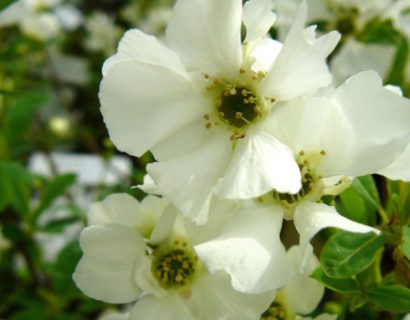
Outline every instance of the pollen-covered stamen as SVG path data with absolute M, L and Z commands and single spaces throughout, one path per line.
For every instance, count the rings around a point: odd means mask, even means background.
M 286 317 L 286 312 L 282 305 L 281 304 L 277 302 L 273 302 L 269 308 L 262 314 L 260 319 L 263 320 L 284 320 Z
M 181 248 L 171 248 L 167 250 L 161 249 L 163 250 L 158 249 L 153 252 L 154 259 L 151 268 L 152 271 L 159 284 L 163 287 L 169 289 L 173 288 L 175 289 L 180 288 L 188 284 L 194 276 L 197 264 L 197 258 L 188 248 L 187 250 L 186 244 L 181 246 Z M 159 253 L 155 251 L 160 250 Z
M 309 195 L 315 193 L 318 181 L 322 177 L 314 175 L 314 170 L 316 165 L 319 160 L 311 154 L 305 155 L 305 153 L 302 149 L 299 153 L 298 165 L 301 173 L 302 181 L 302 186 L 298 193 L 294 194 L 286 193 L 280 193 L 273 190 L 273 198 L 279 201 L 285 209 L 290 209 L 294 203 L 299 201 Z M 321 157 L 325 156 L 326 154 L 325 150 L 322 150 L 317 154 Z
M 216 106 L 218 109 L 218 113 L 221 120 L 237 128 L 245 126 L 261 115 L 260 107 L 258 105 L 258 100 L 254 92 L 242 86 L 237 86 L 227 85 L 222 92 L 220 97 L 217 99 Z

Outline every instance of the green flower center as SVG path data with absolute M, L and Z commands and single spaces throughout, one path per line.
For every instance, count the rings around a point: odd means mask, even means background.
M 197 263 L 197 257 L 186 248 L 172 248 L 167 250 L 161 249 L 163 250 L 158 249 L 153 252 L 154 259 L 151 268 L 153 274 L 161 286 L 167 289 L 177 289 L 185 286 L 192 280 L 195 274 Z

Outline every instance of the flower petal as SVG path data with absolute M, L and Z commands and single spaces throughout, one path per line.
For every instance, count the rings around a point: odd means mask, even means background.
M 199 258 L 206 266 L 210 272 L 224 271 L 230 275 L 233 288 L 238 291 L 248 293 L 259 293 L 282 287 L 287 281 L 289 276 L 285 250 L 279 237 L 283 214 L 281 207 L 264 207 L 246 209 L 233 215 L 221 229 L 219 236 L 213 239 L 193 247 Z
M 159 143 L 152 147 L 151 151 L 157 161 L 162 161 L 167 160 L 185 155 L 193 152 L 199 149 L 211 138 L 212 134 L 205 126 L 204 123 L 203 118 L 189 124 L 172 135 L 166 138 Z
M 337 89 L 333 99 L 342 109 L 351 124 L 355 134 L 355 143 L 354 148 L 347 157 L 344 167 L 334 174 L 357 176 L 373 173 L 386 167 L 401 155 L 409 142 L 410 132 L 410 100 L 404 98 L 388 89 L 383 87 L 381 78 L 373 71 L 365 71 L 349 79 Z
M 378 173 L 387 177 L 392 180 L 401 180 L 405 181 L 410 182 L 410 144 L 408 144 L 405 150 L 401 156 L 386 168 L 378 172 Z
M 203 275 L 195 284 L 192 291 L 192 295 L 188 301 L 191 308 L 196 311 L 195 315 L 200 319 L 209 320 L 219 319 L 230 320 L 246 319 L 259 320 L 261 315 L 269 306 L 274 299 L 275 291 L 271 291 L 261 294 L 247 294 L 235 291 L 231 286 L 229 278 L 226 274 L 220 273 L 212 275 Z
M 145 245 L 143 240 L 136 231 L 131 228 L 118 224 L 111 224 L 106 226 L 90 226 L 83 230 L 80 239 L 80 244 L 83 251 L 83 256 L 80 260 L 73 275 L 73 278 L 76 284 L 84 293 L 93 298 L 111 303 L 127 303 L 136 300 L 141 293 L 141 291 L 134 281 L 134 273 L 139 257 L 144 255 Z
M 220 134 L 215 134 L 202 148 L 183 157 L 177 158 L 148 165 L 147 170 L 163 193 L 184 215 L 199 224 L 205 223 L 207 219 L 212 190 L 217 180 L 221 175 L 227 164 L 231 154 L 231 142 L 228 136 Z
M 273 189 L 279 192 L 290 193 L 297 193 L 301 187 L 301 177 L 299 168 L 294 159 L 292 151 L 286 146 L 281 143 L 272 136 L 263 131 L 257 134 L 250 134 L 242 140 L 238 141 L 234 153 L 233 158 L 223 178 L 219 181 L 214 190 L 216 195 L 231 199 L 246 199 L 259 196 Z
M 242 1 L 238 0 L 180 0 L 175 5 L 173 14 L 169 22 L 166 32 L 166 38 L 171 47 L 181 56 L 182 60 L 189 71 L 200 71 L 215 76 L 222 75 L 227 76 L 232 75 L 236 75 L 240 67 L 242 58 L 241 39 Z
M 121 224 L 133 228 L 138 222 L 139 216 L 143 210 L 139 202 L 130 195 L 123 193 L 119 193 L 117 194 L 113 194 L 104 199 L 102 202 L 98 202 L 91 204 L 88 213 L 88 221 L 89 225 L 103 225 L 113 223 Z
M 324 286 L 315 280 L 309 277 L 316 267 L 319 266 L 319 262 L 316 257 L 312 255 L 303 273 L 300 272 L 301 260 L 300 251 L 298 246 L 294 246 L 288 249 L 287 254 L 288 260 L 291 267 L 295 274 L 282 290 L 285 297 L 286 303 L 294 312 L 301 314 L 307 314 L 313 311 L 317 306 L 322 298 L 324 291 Z
M 159 320 L 157 319 L 166 320 L 199 320 L 192 315 L 190 311 L 185 304 L 184 301 L 175 294 L 170 294 L 160 298 L 155 297 L 151 295 L 147 295 L 138 300 L 138 301 L 134 306 L 130 313 L 129 320 Z
M 102 113 L 111 138 L 117 148 L 132 155 L 140 156 L 153 146 L 186 125 L 202 116 L 206 109 L 207 101 L 192 88 L 189 80 L 171 70 L 161 66 L 133 61 L 125 61 L 113 65 L 102 81 L 99 94 Z
M 246 28 L 246 35 L 245 42 L 251 42 L 263 38 L 268 32 L 271 27 L 274 23 L 276 19 L 276 15 L 272 12 L 273 4 L 272 0 L 251 0 L 246 2 L 243 8 L 243 22 Z
M 173 51 L 166 47 L 158 41 L 156 37 L 148 35 L 137 29 L 131 29 L 124 34 L 119 44 L 117 53 L 105 61 L 102 71 L 103 75 L 106 76 L 109 69 L 116 63 L 124 61 L 137 61 L 162 66 L 172 70 L 185 76 L 185 69 L 178 55 Z
M 340 38 L 340 34 L 333 32 L 327 34 L 316 40 L 312 38 L 312 29 L 303 30 L 304 25 L 307 13 L 306 3 L 304 1 L 301 6 L 297 17 L 273 66 L 262 83 L 264 94 L 277 100 L 288 100 L 330 84 L 332 77 L 327 67 L 326 58 L 329 53 L 336 45 Z
M 294 218 L 294 224 L 300 236 L 300 247 L 303 257 L 302 267 L 303 269 L 313 252 L 309 249 L 309 243 L 313 236 L 321 230 L 328 227 L 336 227 L 347 231 L 361 233 L 374 232 L 379 234 L 379 231 L 371 227 L 350 220 L 338 214 L 333 206 L 331 207 L 324 204 L 318 204 L 310 202 L 303 202 L 296 207 Z

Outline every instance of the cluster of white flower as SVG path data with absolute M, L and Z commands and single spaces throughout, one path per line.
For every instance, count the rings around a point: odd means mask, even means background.
M 250 0 L 242 7 L 242 0 L 178 0 L 166 30 L 165 44 L 136 29 L 128 31 L 121 40 L 117 53 L 105 62 L 100 90 L 101 109 L 113 143 L 121 150 L 138 157 L 150 150 L 158 161 L 149 165 L 146 183 L 141 188 L 152 193 L 140 203 L 126 194 L 114 194 L 89 209 L 89 226 L 83 230 L 80 240 L 83 254 L 74 274 L 75 283 L 88 296 L 111 303 L 136 302 L 128 315 L 121 315 L 121 319 L 289 319 L 312 312 L 322 298 L 324 288 L 308 277 L 318 264 L 310 243 L 314 235 L 323 228 L 334 227 L 354 232 L 379 232 L 371 227 L 354 222 L 338 214 L 334 207 L 318 202 L 325 195 L 336 195 L 349 185 L 351 178 L 378 172 L 396 178 L 408 177 L 408 150 L 404 153 L 410 137 L 410 103 L 393 88 L 384 86 L 378 75 L 371 71 L 361 72 L 335 88 L 326 60 L 341 38 L 338 32 L 331 32 L 316 38 L 315 26 L 305 28 L 308 7 L 303 1 L 283 43 L 270 38 L 268 32 L 276 20 L 271 0 Z M 300 245 L 286 250 L 279 237 L 283 220 L 292 220 L 300 236 Z M 321 315 L 320 319 L 335 319 L 333 315 Z M 241 36 L 242 23 L 247 33 Z

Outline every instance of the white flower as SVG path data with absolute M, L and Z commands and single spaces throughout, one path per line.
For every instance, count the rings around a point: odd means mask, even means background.
M 150 148 L 159 162 L 148 165 L 148 171 L 164 194 L 186 216 L 201 224 L 206 222 L 212 194 L 227 198 L 252 198 L 273 189 L 283 192 L 297 193 L 301 186 L 300 172 L 290 149 L 264 130 L 265 123 L 278 102 L 293 100 L 301 95 L 329 84 L 331 79 L 325 60 L 340 39 L 338 33 L 334 32 L 317 39 L 313 28 L 303 29 L 306 16 L 306 4 L 303 5 L 284 45 L 265 36 L 275 19 L 271 11 L 271 2 L 267 0 L 254 0 L 247 2 L 242 9 L 241 0 L 179 0 L 176 5 L 166 31 L 166 46 L 137 30 L 128 31 L 120 42 L 118 53 L 106 61 L 103 68 L 104 77 L 100 89 L 101 109 L 112 140 L 118 148 L 138 157 Z M 241 44 L 241 26 L 242 20 L 247 29 L 245 42 Z
M 316 203 L 330 188 L 333 195 L 346 176 L 358 176 L 375 173 L 389 165 L 400 156 L 408 143 L 410 134 L 410 104 L 408 100 L 384 87 L 380 78 L 371 70 L 352 77 L 334 91 L 329 90 L 328 95 L 319 97 L 307 96 L 297 102 L 278 104 L 266 127 L 267 132 L 275 132 L 278 139 L 293 149 L 302 175 L 302 189 L 296 194 L 272 192 L 258 199 L 264 204 L 281 203 L 287 219 L 293 219 L 300 236 L 300 245 L 307 258 L 309 254 L 308 245 L 313 236 L 322 229 L 331 226 L 354 232 L 368 232 L 376 230 L 351 221 L 339 215 L 333 207 Z
M 279 238 L 282 217 L 279 209 L 276 215 L 266 208 L 250 209 L 234 209 L 232 202 L 213 202 L 211 210 L 212 218 L 206 226 L 198 226 L 179 215 L 173 206 L 168 206 L 165 200 L 150 195 L 140 204 L 130 196 L 123 194 L 110 195 L 104 202 L 93 204 L 89 213 L 89 227 L 85 228 L 81 235 L 80 240 L 83 255 L 73 276 L 75 282 L 82 291 L 93 298 L 112 303 L 126 303 L 138 300 L 131 311 L 129 319 L 176 319 L 258 319 L 260 314 L 267 308 L 274 297 L 276 288 L 282 287 L 287 281 L 289 277 L 285 250 Z
M 42 40 L 47 40 L 56 36 L 60 30 L 60 26 L 57 18 L 52 12 L 40 12 L 39 9 L 47 8 L 56 5 L 57 1 L 46 1 L 38 0 L 34 1 L 28 0 L 20 0 L 13 3 L 0 12 L 0 26 L 5 26 L 18 25 L 24 33 L 39 39 Z
M 293 276 L 285 286 L 285 287 L 278 291 L 274 301 L 268 309 L 261 315 L 261 320 L 279 319 L 288 320 L 292 320 L 299 317 L 299 315 L 308 314 L 315 310 L 315 309 L 321 300 L 324 292 L 324 286 L 309 277 L 320 263 L 314 255 L 311 256 L 307 264 L 302 269 L 302 259 L 299 248 L 296 245 L 288 249 L 287 254 L 289 264 L 293 272 Z
M 406 148 L 402 155 L 388 166 L 388 167 L 384 169 L 379 171 L 378 173 L 387 177 L 392 180 L 402 180 L 408 182 L 410 182 L 410 143 L 409 143 Z
M 95 11 L 89 16 L 85 22 L 85 27 L 88 34 L 86 39 L 84 43 L 85 47 L 91 51 L 100 51 L 107 55 L 112 54 L 115 50 L 115 46 L 117 42 L 120 37 L 122 31 L 120 27 L 114 24 L 114 19 L 105 13 L 103 12 Z

